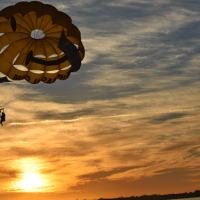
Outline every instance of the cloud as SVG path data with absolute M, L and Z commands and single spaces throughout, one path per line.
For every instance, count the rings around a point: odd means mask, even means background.
M 44 149 L 27 148 L 23 147 L 14 147 L 14 146 L 10 148 L 10 152 L 12 152 L 12 154 L 16 155 L 23 158 L 26 157 L 31 157 L 40 156 L 46 154 L 46 150 Z M 34 145 L 33 146 L 34 148 Z
M 162 122 L 160 123 L 170 120 L 178 119 L 186 116 L 189 114 L 183 113 L 179 113 L 173 112 L 175 113 L 168 113 L 164 114 L 159 117 L 157 117 L 151 120 L 151 123 L 157 123 Z
M 67 6 L 63 4 L 60 4 L 55 7 L 59 10 L 62 10 L 68 8 Z
M 93 115 L 94 111 L 91 109 L 83 109 L 79 110 L 77 109 L 76 111 L 76 106 L 74 106 L 74 111 L 72 112 L 58 112 L 55 110 L 54 112 L 54 110 L 38 112 L 35 113 L 35 119 L 48 120 L 48 119 L 53 120 L 51 119 L 60 120 L 58 119 L 63 120 L 67 120 L 65 121 L 70 120 L 68 121 L 74 120 L 78 120 L 79 118 L 84 116 L 84 117 L 88 116 Z
M 116 168 L 111 170 L 105 171 L 100 171 L 93 173 L 85 174 L 78 177 L 79 178 L 83 180 L 93 180 L 91 181 L 98 180 L 105 179 L 105 178 L 114 174 L 117 174 L 123 172 L 128 171 L 135 168 L 139 168 L 141 166 L 128 166 L 130 167 L 126 167 Z
M 197 144 L 198 145 L 194 147 L 189 150 L 188 149 L 188 153 L 191 155 L 187 157 L 194 157 L 199 158 L 200 156 L 200 146 Z M 191 144 L 192 143 L 188 144 L 191 145 Z M 200 129 L 199 132 L 200 134 Z
M 199 165 L 198 159 L 192 159 L 199 157 L 199 98 L 199 28 L 199 15 L 198 6 L 191 6 L 187 1 L 183 4 L 179 2 L 152 0 L 153 1 L 138 0 L 132 1 L 126 0 L 113 2 L 103 1 L 93 1 L 70 3 L 64 5 L 60 2 L 56 3 L 57 9 L 66 11 L 80 30 L 86 52 L 81 69 L 64 81 L 57 81 L 53 84 L 44 86 L 25 97 L 21 97 L 6 107 L 6 121 L 1 129 L 0 137 L 2 161 L 0 166 L 14 166 L 25 158 L 27 163 L 35 163 L 35 158 L 39 158 L 38 171 L 49 178 L 52 191 L 65 191 L 69 193 L 76 189 L 83 195 L 89 185 L 97 194 L 101 186 L 109 195 L 117 189 L 133 194 L 133 188 L 138 191 L 138 184 L 142 188 L 152 188 L 148 192 L 153 191 L 152 181 L 158 186 L 165 181 L 164 185 L 165 189 L 171 187 L 169 178 L 179 185 L 185 183 L 188 171 L 192 167 L 198 169 Z M 0 176 L 17 179 L 18 172 L 26 167 L 17 166 L 15 170 L 3 167 Z M 14 98 L 27 87 L 20 82 L 14 88 L 14 93 L 9 97 Z M 121 185 L 125 185 L 122 190 Z
M 139 85 L 142 83 L 140 78 L 133 78 L 132 75 L 134 74 L 135 70 L 125 69 L 127 70 L 119 69 L 118 69 L 114 66 L 99 66 L 101 67 L 91 70 L 87 71 L 92 74 L 93 74 L 93 79 L 89 81 L 88 80 L 85 84 L 89 85 L 93 87 L 101 86 L 113 87 L 118 87 L 116 88 L 131 86 L 135 85 Z
M 1 167 L 0 174 L 0 178 L 2 179 L 6 178 L 4 179 L 9 179 L 12 178 L 10 179 L 16 178 L 19 176 L 17 175 L 21 172 L 19 170 L 11 169 L 2 169 Z
M 181 142 L 176 142 L 176 144 L 173 144 L 166 147 L 162 149 L 162 151 L 169 152 L 170 151 L 174 151 L 172 152 L 177 151 L 181 149 L 189 149 L 190 147 L 196 145 L 193 143 L 190 142 L 192 141 L 186 142 L 188 141 L 179 141 Z
M 147 91 L 153 88 L 178 87 L 184 82 L 193 83 L 192 82 L 197 75 L 189 76 L 185 73 L 185 69 L 188 69 L 188 64 L 182 62 L 183 58 L 187 62 L 191 57 L 187 57 L 190 51 L 195 51 L 195 47 L 189 43 L 184 43 L 178 39 L 178 33 L 182 32 L 183 35 L 189 35 L 184 33 L 192 23 L 198 23 L 198 12 L 182 7 L 178 7 L 175 5 L 165 6 L 163 1 L 152 1 L 153 9 L 147 9 L 150 7 L 141 7 L 141 12 L 145 14 L 139 14 L 134 18 L 127 8 L 126 15 L 118 15 L 114 13 L 115 18 L 94 24 L 95 30 L 91 28 L 91 32 L 87 27 L 87 35 L 93 35 L 84 42 L 89 49 L 89 60 L 87 61 L 87 65 L 92 64 L 92 68 L 88 67 L 88 71 L 91 75 L 87 76 L 87 80 L 83 85 L 95 87 L 102 87 L 102 91 L 107 86 L 111 91 L 113 87 L 118 89 L 117 91 L 125 87 L 129 87 L 128 89 L 130 92 L 132 86 L 135 90 L 140 90 L 145 88 L 148 86 Z M 131 5 L 138 5 L 136 0 Z M 154 5 L 158 2 L 158 7 Z M 170 0 L 166 3 L 169 4 Z M 101 29 L 105 26 L 104 30 Z M 108 2 L 108 8 L 110 5 Z
M 47 156 L 50 160 L 53 158 L 75 157 L 79 157 L 88 155 L 95 152 L 94 146 L 95 145 L 90 142 L 89 142 L 82 140 L 71 141 L 68 145 L 60 140 L 59 142 L 59 146 L 57 146 L 52 140 L 51 142 L 53 146 L 51 147 L 47 145 L 42 145 L 40 144 L 38 148 L 37 146 L 39 145 L 35 144 L 34 145 L 33 139 L 30 138 L 30 140 L 33 144 L 31 148 L 26 145 L 23 147 L 16 146 L 12 146 L 9 151 L 14 157 L 14 155 L 22 158 L 29 157 L 34 157 L 47 158 Z M 47 139 L 48 140 L 51 138 Z

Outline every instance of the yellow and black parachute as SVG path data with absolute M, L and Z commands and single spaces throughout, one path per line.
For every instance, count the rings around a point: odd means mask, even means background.
M 49 84 L 55 82 L 57 79 L 64 80 L 68 78 L 71 72 L 77 71 L 80 67 L 85 54 L 85 50 L 81 41 L 81 35 L 79 30 L 72 22 L 71 18 L 66 14 L 59 11 L 53 6 L 36 1 L 30 2 L 20 2 L 12 6 L 7 7 L 0 12 L 0 72 L 6 75 L 9 79 L 16 80 L 22 80 L 24 79 L 30 83 L 35 84 L 39 83 L 41 81 Z

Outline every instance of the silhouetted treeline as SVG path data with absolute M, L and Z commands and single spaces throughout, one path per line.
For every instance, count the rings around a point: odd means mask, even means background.
M 125 197 L 113 198 L 105 199 L 107 198 L 101 198 L 98 200 L 163 200 L 178 199 L 191 198 L 200 197 L 200 190 L 196 190 L 195 192 L 185 193 L 174 194 L 160 195 L 155 194 L 153 195 L 143 195 L 138 197 L 138 196 Z

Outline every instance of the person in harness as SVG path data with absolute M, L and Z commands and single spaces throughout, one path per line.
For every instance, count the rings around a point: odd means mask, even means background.
M 0 108 L 0 113 L 1 111 L 2 110 L 3 110 L 2 114 L 1 114 L 1 118 L 0 122 L 3 127 L 2 121 L 3 123 L 5 120 L 5 116 L 6 116 L 4 112 L 4 109 L 5 108 L 1 109 Z

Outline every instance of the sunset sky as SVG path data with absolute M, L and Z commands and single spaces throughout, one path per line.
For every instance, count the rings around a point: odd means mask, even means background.
M 71 74 L 66 81 L 57 80 L 54 84 L 42 84 L 32 85 L 24 81 L 18 81 L 11 84 L 1 84 L 1 89 L 10 94 L 0 92 L 0 100 L 4 102 L 12 100 L 28 91 L 29 93 L 5 105 L 6 120 L 0 131 L 0 200 L 25 200 L 90 199 L 138 196 L 142 195 L 193 192 L 200 188 L 200 1 L 195 0 L 74 0 L 42 0 L 41 2 L 50 4 L 69 15 L 72 19 L 72 23 L 79 28 L 86 55 L 79 71 Z M 17 0 L 1 0 L 0 9 L 16 4 Z

